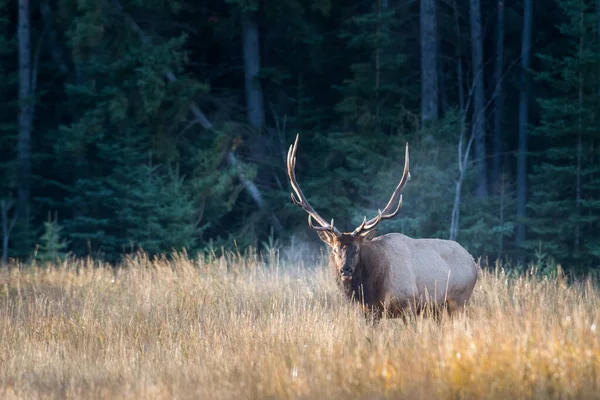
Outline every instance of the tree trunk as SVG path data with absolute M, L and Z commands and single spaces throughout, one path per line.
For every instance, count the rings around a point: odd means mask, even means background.
M 8 266 L 8 250 L 10 235 L 12 231 L 17 220 L 17 213 L 15 212 L 12 218 L 9 219 L 9 213 L 11 209 L 13 204 L 12 200 L 2 200 L 0 203 L 0 215 L 2 230 L 2 250 L 1 261 L 3 266 Z
M 529 82 L 527 71 L 529 68 L 532 27 L 532 0 L 524 0 L 524 9 L 521 60 L 521 71 L 522 79 L 521 84 L 519 108 L 518 131 L 517 173 L 517 205 L 516 210 L 517 224 L 516 241 L 518 246 L 522 246 L 526 239 L 525 223 L 526 213 L 527 187 L 527 162 L 528 140 L 527 124 L 528 120 L 528 100 L 529 92 L 528 88 Z
M 494 122 L 493 145 L 493 181 L 492 185 L 500 184 L 501 171 L 502 167 L 501 163 L 503 150 L 502 126 L 503 122 L 503 74 L 504 30 L 504 0 L 499 0 L 497 4 L 496 50 L 495 76 L 494 109 Z
M 581 238 L 580 223 L 579 221 L 581 213 L 581 175 L 582 155 L 583 151 L 582 147 L 583 125 L 583 87 L 584 83 L 582 70 L 583 66 L 584 24 L 584 5 L 581 3 L 580 20 L 580 30 L 579 53 L 579 72 L 578 105 L 578 127 L 577 142 L 576 165 L 576 214 L 574 240 L 574 249 L 575 257 L 579 256 Z
M 437 120 L 439 116 L 438 111 L 438 78 L 437 55 L 438 51 L 437 34 L 436 0 L 422 0 L 420 4 L 420 28 L 421 50 L 421 90 L 422 88 L 421 106 L 422 122 L 433 121 Z
M 450 234 L 450 240 L 456 241 L 458 237 L 459 227 L 460 207 L 462 187 L 466 173 L 470 150 L 474 137 L 473 130 L 463 153 L 463 147 L 466 135 L 467 128 L 466 123 L 467 104 L 465 104 L 465 100 L 462 63 L 460 45 L 458 45 L 456 51 L 456 63 L 460 112 L 460 116 L 458 152 L 458 162 L 459 176 L 455 185 L 455 195 L 451 217 Z M 454 13 L 455 31 L 458 42 L 460 44 L 460 29 L 457 5 L 455 0 L 453 2 Z
M 475 138 L 475 153 L 477 173 L 477 179 L 476 194 L 479 198 L 487 196 L 487 179 L 486 150 L 485 143 L 486 139 L 485 124 L 485 104 L 483 58 L 480 13 L 480 0 L 470 0 L 470 15 L 471 35 L 473 82 L 474 88 L 474 100 L 472 121 Z
M 19 85 L 18 96 L 19 104 L 18 127 L 17 162 L 18 189 L 17 192 L 17 213 L 26 233 L 28 231 L 30 208 L 31 154 L 31 139 L 33 108 L 32 77 L 31 64 L 31 48 L 30 41 L 31 37 L 30 22 L 30 4 L 29 0 L 19 0 L 18 5 L 18 74 Z
M 443 53 L 441 45 L 437 45 L 437 73 L 439 93 L 438 99 L 439 105 L 439 117 L 443 117 L 449 108 L 447 85 L 444 68 L 445 66 Z M 437 39 L 437 43 L 440 44 L 440 36 L 438 31 Z
M 229 151 L 227 155 L 227 161 L 229 166 L 235 169 L 242 184 L 247 192 L 255 202 L 258 205 L 259 209 L 264 209 L 265 207 L 264 201 L 261 194 L 259 190 L 253 182 L 248 179 L 244 173 L 240 170 L 238 166 L 238 162 L 233 151 Z M 269 212 L 270 218 L 274 228 L 277 233 L 283 231 L 283 227 L 278 219 L 274 213 Z
M 238 167 L 237 159 L 233 151 L 229 151 L 226 157 L 228 165 L 236 171 L 241 182 L 248 194 L 259 208 L 270 215 L 274 227 L 279 233 L 283 228 L 276 215 L 265 206 L 263 199 L 258 188 L 254 183 L 247 178 L 243 172 Z M 118 11 L 122 14 L 130 28 L 137 34 L 141 42 L 146 43 L 150 43 L 150 39 L 131 16 L 125 13 L 121 5 L 118 0 L 113 0 L 113 3 Z M 205 130 L 212 131 L 213 125 L 196 103 L 192 102 L 189 106 L 190 111 L 194 117 L 193 123 L 199 123 Z M 174 83 L 177 79 L 174 73 L 170 69 L 164 72 L 167 80 Z M 188 128 L 192 126 L 189 124 Z
M 462 78 L 463 74 L 462 69 L 462 64 L 459 57 L 457 60 L 457 72 L 459 84 L 459 93 L 461 112 L 461 118 L 459 127 L 460 131 L 458 146 L 458 162 L 459 176 L 455 185 L 455 195 L 451 217 L 450 236 L 450 240 L 457 240 L 459 229 L 460 206 L 461 198 L 462 186 L 466 175 L 470 151 L 474 138 L 474 131 L 472 130 L 465 147 L 464 143 L 466 138 L 467 129 L 466 128 L 466 106 L 464 100 L 463 85 Z
M 260 71 L 260 50 L 259 33 L 256 18 L 256 13 L 252 11 L 242 11 L 241 19 L 244 71 L 246 102 L 248 123 L 253 127 L 259 130 L 263 128 L 265 119 L 264 104 L 262 88 L 258 75 Z

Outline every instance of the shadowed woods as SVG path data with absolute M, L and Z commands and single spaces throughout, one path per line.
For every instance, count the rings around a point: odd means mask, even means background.
M 267 262 L 254 253 L 228 254 L 193 261 L 184 255 L 149 259 L 143 255 L 128 258 L 117 271 L 88 261 L 70 261 L 62 264 L 0 272 L 0 395 L 4 398 L 176 398 L 385 398 L 595 398 L 600 383 L 600 343 L 597 332 L 599 291 L 590 280 L 568 283 L 559 270 L 553 276 L 533 273 L 512 276 L 499 267 L 484 267 L 465 313 L 436 322 L 421 315 L 405 323 L 398 319 L 383 320 L 375 327 L 366 324 L 359 308 L 347 303 L 323 261 L 315 266 L 287 263 L 274 256 Z
M 139 250 L 155 255 L 182 250 L 199 253 L 210 247 L 257 247 L 271 236 L 288 245 L 295 236 L 305 241 L 317 238 L 306 229 L 305 217 L 290 204 L 284 160 L 287 146 L 298 131 L 311 156 L 297 165 L 303 187 L 319 212 L 336 217 L 337 228 L 360 224 L 363 215 L 375 216 L 397 182 L 404 144 L 410 142 L 414 176 L 405 194 L 407 202 L 401 221 L 389 221 L 384 229 L 417 238 L 432 237 L 456 239 L 473 255 L 530 263 L 541 251 L 577 273 L 586 273 L 600 267 L 600 186 L 598 182 L 600 73 L 598 46 L 600 11 L 597 0 L 553 0 L 548 7 L 534 7 L 532 0 L 518 2 L 467 0 L 376 1 L 286 0 L 268 2 L 253 0 L 188 1 L 0 0 L 0 90 L 4 101 L 0 110 L 0 262 L 53 259 L 71 254 L 116 263 Z

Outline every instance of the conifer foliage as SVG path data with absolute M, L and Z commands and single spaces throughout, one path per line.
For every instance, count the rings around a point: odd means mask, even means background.
M 56 219 L 49 219 L 45 222 L 43 232 L 39 239 L 39 246 L 36 252 L 36 261 L 42 264 L 64 261 L 67 257 L 67 252 L 68 242 L 63 237 L 62 227 L 58 223 Z
M 265 248 L 264 242 L 321 244 L 306 223 L 306 217 L 290 201 L 285 156 L 297 132 L 301 135 L 296 174 L 311 204 L 342 230 L 349 230 L 384 207 L 402 172 L 405 143 L 409 143 L 411 176 L 398 217 L 381 225 L 380 233 L 399 232 L 415 237 L 455 238 L 476 256 L 533 261 L 536 252 L 553 257 L 561 265 L 585 270 L 600 267 L 600 53 L 600 8 L 595 0 L 551 0 L 546 7 L 533 7 L 531 47 L 523 39 L 524 7 L 513 2 L 429 1 L 423 10 L 420 3 L 389 0 L 343 2 L 331 0 L 228 1 L 40 0 L 30 1 L 30 23 L 22 25 L 21 37 L 30 38 L 30 82 L 19 78 L 19 58 L 18 11 L 16 3 L 0 0 L 0 189 L 3 258 L 50 260 L 68 255 L 98 257 L 115 263 L 127 253 L 143 250 L 153 255 L 186 249 L 190 254 L 224 246 Z M 32 83 L 31 141 L 18 124 L 20 82 Z M 528 125 L 528 152 L 520 152 L 517 169 L 518 130 Z M 532 55 L 528 70 L 520 63 L 522 53 Z M 517 97 L 528 106 L 520 121 Z M 494 137 L 486 135 L 496 115 Z M 18 210 L 28 210 L 29 219 L 19 218 Z M 525 225 L 527 243 L 519 238 Z M 437 54 L 422 54 L 428 48 Z
M 536 136 L 545 141 L 545 146 L 538 146 L 530 179 L 532 184 L 531 198 L 528 205 L 531 215 L 528 227 L 533 234 L 529 246 L 533 249 L 541 247 L 545 252 L 560 260 L 571 259 L 582 267 L 591 260 L 600 261 L 600 242 L 597 237 L 600 226 L 600 187 L 598 177 L 600 166 L 598 162 L 598 129 L 600 125 L 598 106 L 600 99 L 600 59 L 598 55 L 598 12 L 595 1 L 582 1 L 562 0 L 557 3 L 566 17 L 557 27 L 563 39 L 562 46 L 538 54 L 542 67 L 537 76 L 538 82 L 552 89 L 554 96 L 539 99 L 541 108 L 540 123 L 535 132 Z

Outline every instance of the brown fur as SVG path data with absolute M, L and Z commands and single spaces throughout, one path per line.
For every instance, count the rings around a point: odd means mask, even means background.
M 293 190 L 291 201 L 309 214 L 308 223 L 331 248 L 330 265 L 336 275 L 339 286 L 348 298 L 361 304 L 365 312 L 372 313 L 377 321 L 383 314 L 395 317 L 404 316 L 408 312 L 420 312 L 425 308 L 430 308 L 435 313 L 444 308 L 451 313 L 463 309 L 470 297 L 477 281 L 478 269 L 471 256 L 464 248 L 454 241 L 435 239 L 412 239 L 398 232 L 376 237 L 376 227 L 382 220 L 394 218 L 402 206 L 402 190 L 410 179 L 408 143 L 406 144 L 404 170 L 400 181 L 383 210 L 378 210 L 377 216 L 369 220 L 365 216 L 363 221 L 352 233 L 342 233 L 333 225 L 333 220 L 329 223 L 319 215 L 307 201 L 296 180 L 294 171 L 299 134 L 294 143 L 290 146 L 287 158 L 287 170 Z
M 461 310 L 470 296 L 477 278 L 477 267 L 472 258 L 459 244 L 453 241 L 434 239 L 413 239 L 401 234 L 390 234 L 377 237 L 357 237 L 344 233 L 339 236 L 331 235 L 320 235 L 332 248 L 329 259 L 330 267 L 335 274 L 337 283 L 347 298 L 359 304 L 367 316 L 372 316 L 375 323 L 383 316 L 405 318 L 412 314 L 419 314 L 426 309 L 436 320 L 440 318 L 444 310 L 451 314 Z M 353 265 L 352 280 L 343 280 L 341 270 L 346 265 Z
M 338 284 L 348 299 L 359 303 L 365 312 L 372 312 L 376 315 L 382 315 L 385 293 L 385 285 L 388 271 L 384 267 L 386 263 L 382 258 L 383 253 L 380 248 L 380 243 L 368 241 L 361 241 L 360 246 L 359 260 L 353 275 L 353 279 L 342 281 L 340 274 L 336 273 L 336 278 Z M 337 272 L 340 268 L 332 252 L 330 255 L 330 266 Z

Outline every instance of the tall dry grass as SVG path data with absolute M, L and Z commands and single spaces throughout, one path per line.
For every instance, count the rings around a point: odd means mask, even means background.
M 48 268 L 31 268 L 0 273 L 0 398 L 270 399 L 275 398 L 364 399 L 407 398 L 434 399 L 599 398 L 600 392 L 599 292 L 589 281 L 568 286 L 562 278 L 540 278 L 532 275 L 510 278 L 500 270 L 482 273 L 467 314 L 438 323 L 420 317 L 406 324 L 396 320 L 385 320 L 376 327 L 367 326 L 359 312 L 340 297 L 324 267 L 308 268 L 279 264 L 265 265 L 255 256 L 242 257 L 231 255 L 206 262 L 193 261 L 184 256 L 150 261 L 142 256 L 130 259 L 118 273 L 84 260 Z

